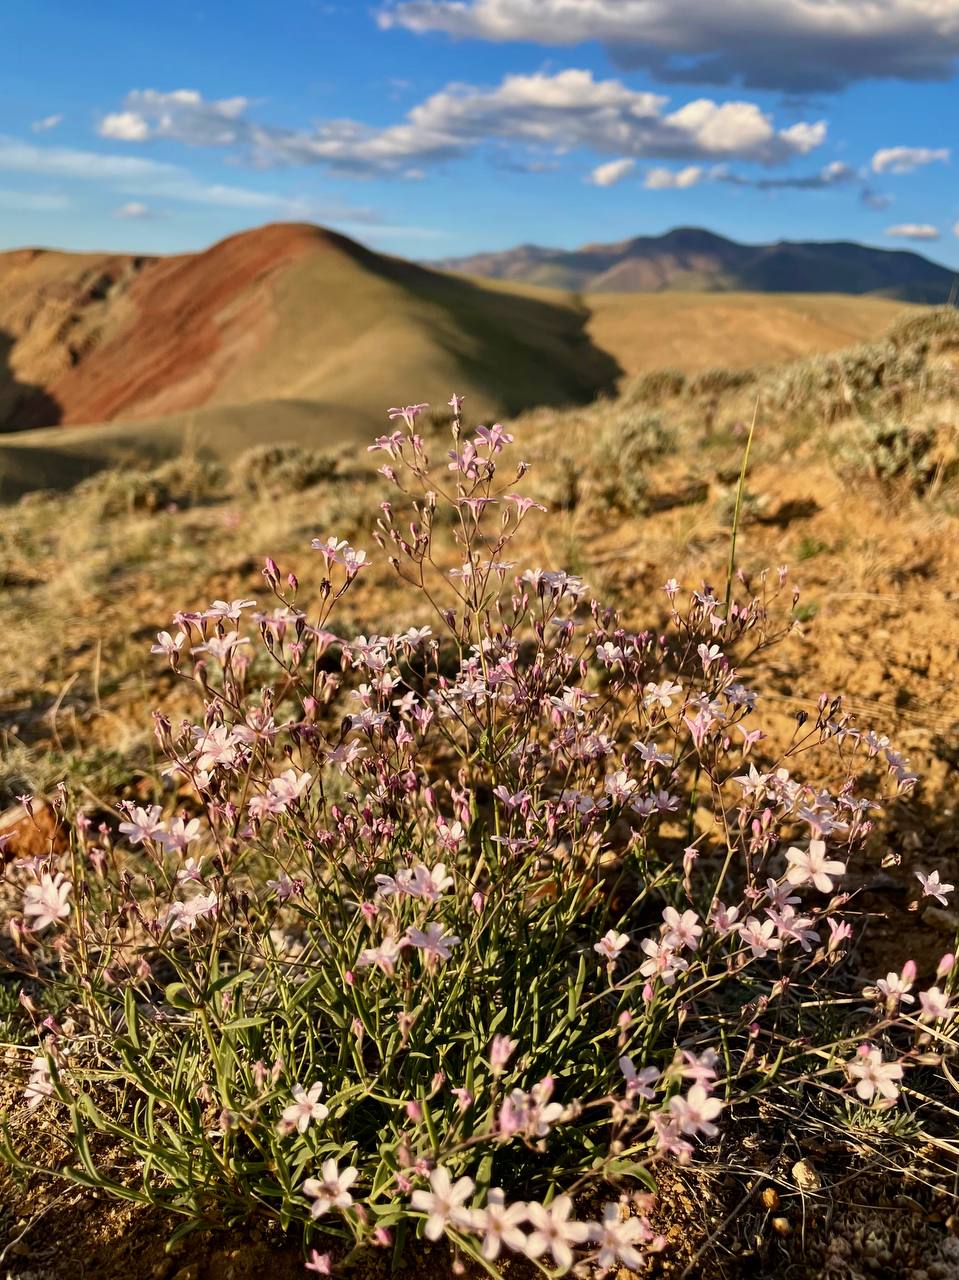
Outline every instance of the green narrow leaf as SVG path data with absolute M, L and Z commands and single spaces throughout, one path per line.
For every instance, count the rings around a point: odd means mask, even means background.
M 133 988 L 128 985 L 124 994 L 124 1006 L 125 1020 L 130 1039 L 135 1049 L 140 1050 L 141 1046 L 139 1034 L 139 1027 L 138 1016 Z

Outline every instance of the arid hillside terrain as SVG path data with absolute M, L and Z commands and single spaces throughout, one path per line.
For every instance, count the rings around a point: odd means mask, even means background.
M 435 393 L 455 381 L 499 413 L 533 404 L 584 401 L 613 386 L 619 370 L 610 354 L 595 349 L 584 330 L 587 308 L 570 298 L 474 284 L 372 252 L 346 238 L 313 226 L 281 223 L 234 236 L 201 253 L 163 258 L 61 254 L 32 248 L 0 256 L 0 421 L 6 431 L 46 426 L 153 420 L 185 410 L 279 399 L 316 401 L 319 410 L 375 414 L 384 400 L 408 399 L 415 384 Z
M 422 398 L 441 405 L 455 386 L 479 415 L 501 417 L 543 406 L 579 405 L 616 392 L 639 372 L 669 366 L 688 373 L 780 362 L 878 338 L 904 307 L 887 299 L 826 294 L 604 293 L 584 295 L 492 280 L 472 280 L 381 255 L 319 227 L 280 223 L 234 236 L 201 253 L 164 258 L 79 254 L 27 249 L 0 255 L 0 501 L 37 488 L 62 488 L 103 466 L 164 461 L 188 448 L 222 460 L 257 444 L 281 441 L 326 449 L 366 440 L 380 422 L 382 407 Z

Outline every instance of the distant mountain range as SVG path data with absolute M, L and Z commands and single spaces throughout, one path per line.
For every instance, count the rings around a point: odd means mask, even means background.
M 524 245 L 513 249 L 433 262 L 431 266 L 472 275 L 580 292 L 743 291 L 770 293 L 839 293 L 887 297 L 905 301 L 936 304 L 947 300 L 956 283 L 957 273 L 914 252 L 871 248 L 852 242 L 780 242 L 763 245 L 741 244 L 700 228 L 678 228 L 656 237 L 640 237 L 612 244 L 589 244 L 571 251 Z

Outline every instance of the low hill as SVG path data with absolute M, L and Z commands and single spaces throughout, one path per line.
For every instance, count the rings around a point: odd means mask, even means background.
M 683 291 L 740 291 L 874 295 L 930 304 L 946 302 L 955 284 L 956 273 L 914 252 L 873 248 L 850 242 L 780 242 L 762 245 L 744 245 L 699 228 L 677 228 L 659 237 L 640 237 L 613 244 L 589 244 L 572 252 L 525 244 L 513 250 L 441 261 L 431 265 L 467 274 L 584 292 Z
M 0 255 L 0 501 L 36 488 L 63 488 L 107 464 L 150 464 L 187 448 L 227 460 L 245 447 L 275 440 L 336 449 L 375 434 L 389 405 L 419 400 L 444 405 L 452 389 L 467 395 L 471 415 L 511 416 L 525 409 L 583 403 L 614 392 L 627 376 L 667 365 L 691 373 L 707 368 L 773 363 L 878 338 L 903 309 L 901 303 L 868 297 L 723 293 L 570 293 L 496 280 L 476 281 L 381 255 L 316 226 L 280 224 L 234 236 L 201 253 L 164 258 L 65 253 L 32 249 Z
M 317 226 L 280 224 L 231 237 L 202 253 L 164 258 L 68 254 L 32 249 L 0 255 L 0 430 L 152 419 L 204 406 L 245 405 L 276 399 L 321 401 L 327 415 L 368 413 L 379 422 L 385 405 L 416 399 L 446 400 L 454 387 L 481 413 L 512 413 L 532 405 L 585 401 L 613 387 L 620 371 L 612 357 L 594 346 L 585 330 L 588 310 L 573 298 L 486 286 L 381 255 Z

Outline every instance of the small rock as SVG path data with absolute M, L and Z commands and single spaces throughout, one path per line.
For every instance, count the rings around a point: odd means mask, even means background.
M 959 929 L 959 913 L 941 907 L 929 906 L 922 911 L 921 921 L 939 932 L 954 935 Z
M 798 1188 L 804 1192 L 815 1192 L 821 1189 L 822 1183 L 820 1176 L 812 1164 L 808 1160 L 804 1159 L 794 1164 L 791 1171 L 793 1180 Z
M 777 1234 L 784 1237 L 790 1235 L 792 1228 L 791 1224 L 787 1218 L 782 1216 L 773 1218 L 772 1225 Z
M 0 814 L 0 837 L 4 837 L 0 861 L 63 853 L 69 846 L 67 827 L 60 821 L 52 806 L 38 797 L 33 803 L 33 815 L 29 814 L 23 806 L 16 806 Z

